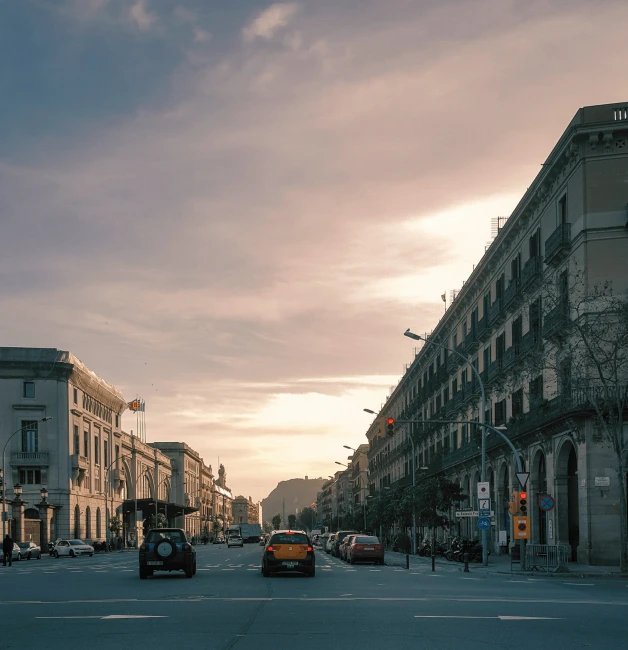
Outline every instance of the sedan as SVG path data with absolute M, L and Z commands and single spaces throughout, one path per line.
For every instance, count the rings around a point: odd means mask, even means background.
M 94 552 L 94 548 L 90 545 L 79 539 L 72 539 L 70 540 L 58 540 L 55 545 L 53 553 L 54 557 L 57 558 L 64 556 L 75 557 L 81 555 L 86 555 L 93 556 Z
M 20 550 L 21 557 L 29 560 L 32 558 L 41 559 L 42 552 L 40 547 L 31 541 L 27 541 L 25 542 L 18 542 L 17 544 Z
M 364 535 L 355 535 L 347 551 L 347 559 L 351 565 L 358 561 L 367 561 L 382 565 L 384 564 L 384 548 L 377 537 Z

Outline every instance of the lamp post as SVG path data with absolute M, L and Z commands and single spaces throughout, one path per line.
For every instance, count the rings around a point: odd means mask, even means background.
M 6 450 L 9 443 L 13 438 L 15 436 L 31 425 L 25 425 L 18 429 L 9 436 L 3 448 L 2 465 L 2 479 L 4 484 L 4 478 L 6 475 Z M 3 540 L 6 533 L 6 489 L 3 483 L 2 496 L 2 534 Z M 47 416 L 37 421 L 37 424 L 51 420 L 53 416 Z M 21 493 L 21 486 L 20 488 L 20 495 Z
M 470 367 L 478 382 L 481 393 L 481 423 L 482 427 L 481 444 L 481 481 L 486 482 L 486 398 L 484 385 L 481 377 L 477 369 L 466 356 L 455 350 L 414 333 L 408 328 L 404 333 L 405 336 L 414 340 L 422 340 L 426 344 L 434 345 L 451 353 L 459 357 Z M 482 529 L 482 561 L 484 566 L 488 565 L 487 531 Z

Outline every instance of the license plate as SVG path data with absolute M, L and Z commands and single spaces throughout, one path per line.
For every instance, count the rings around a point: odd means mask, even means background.
M 366 551 L 374 551 L 375 549 L 371 547 L 363 549 Z
M 288 568 L 292 568 L 296 566 L 298 564 L 295 562 L 283 562 L 283 565 Z
M 159 566 L 163 565 L 163 561 L 149 561 L 148 560 L 147 565 L 152 566 Z

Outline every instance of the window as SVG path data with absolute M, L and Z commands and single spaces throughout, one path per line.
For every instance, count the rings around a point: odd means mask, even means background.
M 567 197 L 565 193 L 558 202 L 558 212 L 559 224 L 564 224 L 568 223 L 567 204 Z
M 497 279 L 496 284 L 496 300 L 497 300 L 503 296 L 503 294 L 505 286 L 505 275 L 503 272 L 500 277 Z
M 38 421 L 22 421 L 22 452 L 27 453 L 33 453 L 38 452 Z
M 503 399 L 495 403 L 494 408 L 495 413 L 494 422 L 495 426 L 499 426 L 505 424 L 506 418 L 506 401 L 507 400 Z
M 94 463 L 97 465 L 101 464 L 100 463 L 100 439 L 98 435 L 94 435 Z
M 73 452 L 76 456 L 80 455 L 80 442 L 79 429 L 78 425 L 74 425 L 73 430 L 74 430 L 73 441 L 73 446 L 74 452 Z
M 30 381 L 24 381 L 23 384 L 23 398 L 35 398 L 35 383 Z
M 505 349 L 505 334 L 503 331 L 496 339 L 496 361 L 501 362 L 503 358 Z
M 105 467 L 109 467 L 110 462 L 109 459 L 109 444 L 107 440 L 106 439 L 103 443 L 103 455 L 104 463 Z
M 118 428 L 119 426 L 119 415 L 116 414 L 115 417 L 115 427 Z
M 511 262 L 511 279 L 514 280 L 518 279 L 520 277 L 521 261 L 521 254 L 519 253 Z
M 84 430 L 84 442 L 83 449 L 85 458 L 89 458 L 89 445 L 90 447 L 89 440 L 89 432 L 88 430 Z
M 23 485 L 41 485 L 41 470 L 38 468 L 30 468 L 28 469 L 20 469 L 19 472 L 20 483 Z
M 523 389 L 520 389 L 512 393 L 512 416 L 517 417 L 523 413 Z
M 491 361 L 491 346 L 489 345 L 484 348 L 483 353 L 483 367 L 484 371 L 487 371 Z
M 530 382 L 530 410 L 536 407 L 540 403 L 543 398 L 543 379 L 542 375 L 540 375 Z
M 73 390 L 73 400 L 74 404 L 78 404 L 78 391 L 76 387 L 74 387 Z
M 540 256 L 540 229 L 536 229 L 538 230 L 529 238 L 529 258 L 535 258 Z
M 534 341 L 537 342 L 541 339 L 541 300 L 540 296 L 537 300 L 530 304 L 529 309 L 529 315 L 530 329 Z
M 518 355 L 519 352 L 519 347 L 520 341 L 522 337 L 522 319 L 519 315 L 512 323 L 512 345 L 515 346 L 515 350 Z

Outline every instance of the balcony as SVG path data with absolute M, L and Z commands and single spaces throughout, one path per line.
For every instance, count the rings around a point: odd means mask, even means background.
M 89 461 L 87 457 L 81 455 L 73 454 L 72 457 L 72 465 L 73 469 L 82 471 L 86 471 L 89 467 Z
M 502 298 L 498 297 L 488 308 L 488 324 L 491 328 L 500 321 L 503 315 L 503 307 Z
M 488 326 L 488 321 L 486 317 L 484 317 L 478 321 L 475 328 L 476 334 L 476 339 L 478 343 L 482 341 L 490 332 L 490 328 Z
M 513 366 L 520 352 L 519 347 L 519 342 L 515 342 L 512 346 L 505 350 L 503 359 L 502 366 L 504 370 Z
M 465 339 L 463 343 L 464 351 L 467 355 L 476 350 L 479 345 L 475 328 L 471 328 L 467 333 Z
M 508 310 L 513 307 L 518 303 L 520 296 L 520 283 L 519 279 L 512 279 L 505 290 L 502 298 L 503 302 L 503 306 L 504 310 Z
M 497 359 L 489 364 L 488 371 L 488 383 L 492 383 L 498 378 L 502 371 L 503 367 L 502 359 Z
M 558 305 L 545 315 L 543 322 L 543 338 L 548 339 L 555 339 L 559 340 L 565 338 L 568 332 L 568 326 L 570 321 L 569 314 L 568 305 L 566 301 L 560 301 Z
M 524 291 L 542 277 L 542 258 L 537 256 L 529 259 L 524 265 L 521 274 L 521 279 L 520 284 L 522 293 Z
M 49 465 L 49 456 L 48 452 L 19 452 L 11 454 L 10 462 L 12 466 L 29 467 L 27 466 L 46 467 Z
M 557 264 L 568 255 L 571 248 L 571 224 L 566 223 L 560 225 L 548 238 L 545 243 L 545 264 L 550 265 Z
M 463 397 L 463 402 L 468 402 L 479 397 L 481 393 L 478 381 L 474 376 L 471 382 L 469 382 L 464 386 Z

